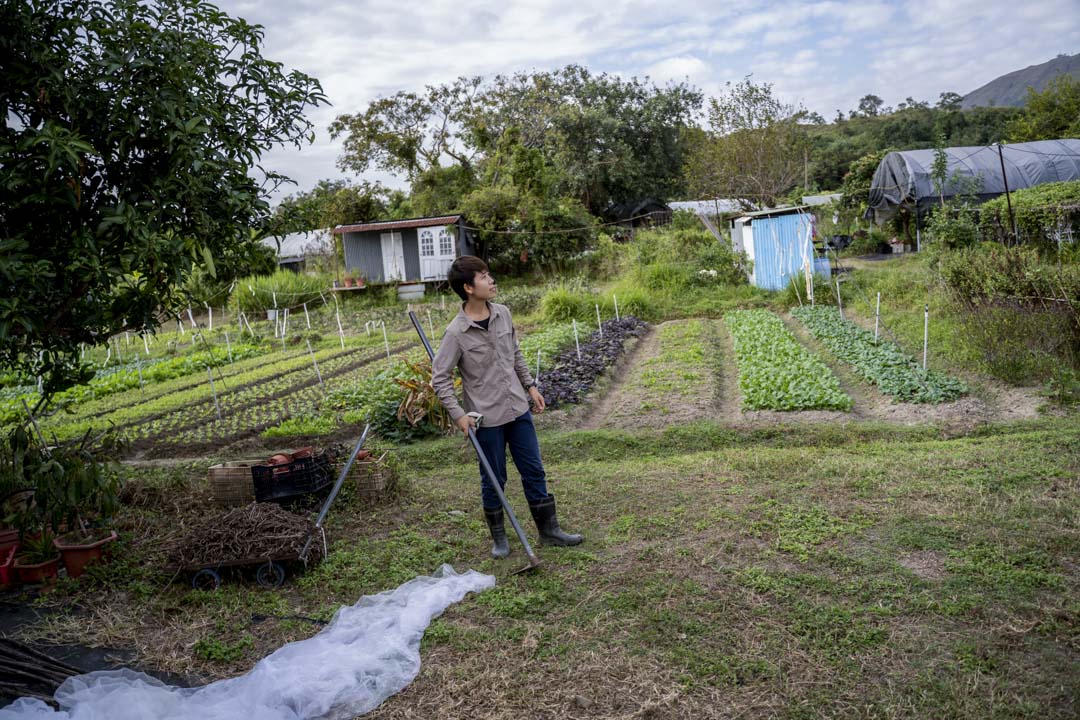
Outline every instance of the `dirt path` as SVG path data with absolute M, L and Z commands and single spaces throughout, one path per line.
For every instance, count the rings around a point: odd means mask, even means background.
M 657 326 L 652 326 L 646 335 L 640 338 L 630 353 L 614 372 L 611 383 L 603 394 L 591 405 L 580 423 L 580 427 L 587 429 L 608 427 L 607 420 L 613 413 L 623 411 L 630 406 L 638 402 L 632 395 L 630 388 L 643 360 L 654 357 L 659 346 L 659 335 Z

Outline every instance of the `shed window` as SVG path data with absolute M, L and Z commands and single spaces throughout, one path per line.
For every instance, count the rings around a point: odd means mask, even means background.
M 420 236 L 421 256 L 430 257 L 434 256 L 434 240 L 432 230 L 425 229 L 420 232 Z
M 449 231 L 445 228 L 440 231 L 440 254 L 443 256 L 451 256 L 454 254 L 453 241 L 453 237 Z

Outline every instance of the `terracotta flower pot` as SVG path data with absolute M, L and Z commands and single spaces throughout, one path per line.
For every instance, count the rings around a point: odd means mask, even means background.
M 2 557 L 5 550 L 10 547 L 18 543 L 18 531 L 13 529 L 4 529 L 0 531 L 0 557 Z
M 14 566 L 14 557 L 20 546 L 17 543 L 0 550 L 0 588 L 16 584 L 18 578 Z
M 93 562 L 104 562 L 104 552 L 107 545 L 117 540 L 119 535 L 114 531 L 110 531 L 106 537 L 95 540 L 91 538 L 87 540 L 81 539 L 77 533 L 71 533 L 55 538 L 53 544 L 61 554 L 69 577 L 79 577 L 84 573 L 87 566 Z
M 17 572 L 18 578 L 22 583 L 41 583 L 46 582 L 57 577 L 60 563 L 60 556 L 41 563 L 33 564 L 23 564 L 18 558 L 14 562 L 14 568 Z

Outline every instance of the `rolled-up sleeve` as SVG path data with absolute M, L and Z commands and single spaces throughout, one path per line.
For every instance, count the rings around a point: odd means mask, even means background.
M 456 334 L 447 332 L 444 336 L 432 364 L 432 376 L 431 383 L 440 401 L 447 410 L 451 418 L 455 422 L 466 414 L 455 396 L 454 389 L 454 373 L 461 356 L 461 348 Z

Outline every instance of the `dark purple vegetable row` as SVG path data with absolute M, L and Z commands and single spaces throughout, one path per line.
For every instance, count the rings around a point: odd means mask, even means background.
M 558 356 L 551 371 L 541 373 L 540 388 L 548 407 L 578 403 L 585 396 L 605 369 L 612 365 L 623 352 L 626 340 L 632 337 L 639 337 L 647 331 L 648 325 L 635 317 L 628 316 L 619 320 L 610 320 L 603 323 L 603 338 L 597 330 L 580 346 L 581 356 L 579 361 L 576 348 L 572 347 Z

